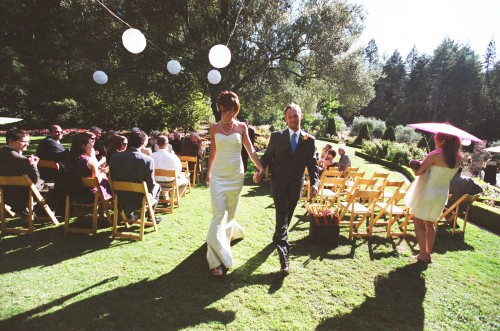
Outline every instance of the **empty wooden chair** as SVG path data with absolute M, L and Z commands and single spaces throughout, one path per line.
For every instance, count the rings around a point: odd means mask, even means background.
M 173 178 L 171 182 L 166 183 L 164 182 L 157 182 L 161 185 L 161 190 L 160 197 L 158 203 L 161 204 L 166 204 L 166 207 L 157 206 L 156 210 L 162 212 L 167 212 L 174 213 L 174 205 L 177 205 L 177 207 L 180 207 L 180 191 L 177 180 L 177 170 L 155 169 L 155 176 L 169 177 Z
M 376 179 L 377 181 L 377 182 L 374 188 L 377 189 L 383 186 L 383 185 L 388 179 L 389 173 L 383 172 L 374 172 L 371 177 L 372 179 Z
M 35 215 L 33 211 L 35 200 L 38 202 L 50 221 L 58 226 L 59 222 L 39 191 L 33 183 L 28 175 L 24 175 L 22 176 L 0 176 L 0 229 L 2 233 L 32 233 L 34 229 L 34 223 Z M 17 216 L 11 211 L 9 206 L 5 202 L 5 193 L 3 189 L 4 186 L 12 186 L 25 187 L 28 191 L 28 199 L 27 203 L 28 213 L 27 217 L 28 227 L 7 227 L 7 213 L 10 216 Z M 45 218 L 43 217 L 36 216 L 36 218 L 43 219 Z
M 389 200 L 395 192 L 400 190 L 401 189 L 405 182 L 403 181 L 393 181 L 385 180 L 383 184 L 383 185 L 378 188 L 381 192 L 381 200 Z M 407 192 L 403 189 L 403 193 Z
M 111 182 L 114 195 L 114 204 L 113 227 L 112 235 L 114 237 L 138 240 L 143 240 L 145 226 L 153 227 L 154 231 L 157 233 L 158 229 L 155 218 L 153 207 L 156 202 L 150 198 L 146 182 L 138 183 L 118 181 L 113 181 Z M 128 220 L 124 212 L 120 212 L 118 207 L 119 197 L 119 192 L 134 192 L 142 195 L 142 202 L 140 212 L 140 219 L 136 220 Z M 118 232 L 118 220 L 120 214 L 122 220 L 125 224 L 126 229 L 129 229 L 129 224 L 139 224 L 139 233 L 123 232 Z M 145 219 L 149 215 L 149 220 Z
M 97 222 L 100 213 L 104 214 L 109 224 L 112 225 L 112 219 L 109 211 L 112 207 L 112 198 L 106 199 L 101 187 L 99 183 L 99 179 L 96 177 L 92 178 L 88 177 L 82 177 L 81 182 L 84 187 L 96 189 L 94 196 L 94 201 L 91 203 L 78 202 L 76 196 L 72 202 L 69 194 L 66 195 L 66 201 L 64 231 L 66 233 L 89 233 L 95 235 L 97 232 Z M 71 206 L 73 208 L 77 219 L 82 219 L 83 217 L 81 210 L 85 208 L 92 208 L 92 222 L 90 228 L 74 227 L 70 227 Z
M 379 225 L 386 225 L 386 238 L 394 237 L 406 237 L 407 226 L 411 216 L 410 212 L 410 208 L 404 205 L 404 197 L 406 193 L 404 191 L 396 190 L 391 197 L 386 201 L 377 201 L 376 206 L 379 210 L 376 217 L 372 220 L 370 225 L 373 232 L 373 227 Z M 395 224 L 400 231 L 394 232 L 393 228 Z M 399 223 L 400 219 L 403 222 Z
M 340 225 L 349 225 L 349 239 L 356 237 L 372 237 L 372 232 L 371 221 L 374 217 L 375 205 L 381 192 L 377 190 L 365 190 L 355 189 L 352 195 L 345 201 L 338 203 L 339 209 L 339 215 Z M 364 222 L 368 224 L 364 233 L 360 233 L 360 229 Z M 349 220 L 345 221 L 343 220 L 346 215 L 349 215 Z M 361 203 L 357 201 L 366 201 L 366 203 Z
M 473 195 L 469 195 L 465 194 L 452 205 L 444 210 L 444 211 L 440 216 L 435 224 L 436 232 L 438 223 L 439 222 L 446 221 L 448 214 L 452 218 L 453 222 L 452 230 L 452 234 L 460 233 L 464 234 L 466 228 L 470 206 L 481 194 Z M 464 202 L 468 204 L 463 217 L 463 225 L 462 230 L 458 230 L 457 225 L 457 220 L 459 215 L 460 207 Z
M 334 205 L 339 199 L 344 189 L 346 179 L 341 177 L 324 177 L 320 182 L 318 190 L 317 200 L 321 204 L 325 203 L 330 206 Z
M 182 169 L 183 174 L 187 177 L 188 181 L 187 189 L 185 191 L 183 195 L 184 197 L 187 191 L 187 193 L 190 193 L 191 191 L 191 175 L 188 161 L 181 161 Z
M 182 155 L 179 157 L 182 163 L 182 161 L 187 161 L 189 166 L 189 171 L 191 175 L 191 184 L 194 188 L 199 179 L 198 175 L 199 171 L 198 158 L 197 156 L 186 156 Z

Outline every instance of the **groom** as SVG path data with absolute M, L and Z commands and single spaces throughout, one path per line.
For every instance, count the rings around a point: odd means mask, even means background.
M 267 149 L 260 160 L 264 169 L 269 166 L 271 177 L 272 193 L 276 211 L 276 223 L 273 241 L 277 246 L 281 267 L 281 273 L 286 277 L 289 273 L 289 247 L 287 230 L 302 190 L 304 179 L 304 173 L 306 166 L 309 173 L 311 185 L 311 197 L 316 196 L 319 180 L 317 162 L 315 155 L 315 139 L 300 129 L 302 114 L 301 108 L 293 103 L 285 107 L 285 118 L 288 128 L 283 131 L 273 132 Z M 261 171 L 254 174 L 254 182 L 259 183 L 265 171 Z

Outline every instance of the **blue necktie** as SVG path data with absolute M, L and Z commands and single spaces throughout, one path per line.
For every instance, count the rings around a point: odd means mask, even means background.
M 294 155 L 297 146 L 297 142 L 296 137 L 297 137 L 297 133 L 294 132 L 291 137 L 291 146 L 292 152 Z

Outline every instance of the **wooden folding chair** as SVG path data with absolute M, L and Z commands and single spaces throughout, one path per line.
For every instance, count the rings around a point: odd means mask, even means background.
M 356 237 L 372 237 L 372 229 L 370 225 L 371 221 L 374 217 L 374 213 L 375 205 L 380 194 L 380 191 L 376 190 L 364 190 L 356 189 L 347 201 L 342 202 L 338 202 L 339 210 L 340 208 L 339 215 L 340 225 L 349 225 L 349 239 Z M 366 233 L 359 233 L 359 230 L 365 219 L 368 225 Z M 349 216 L 349 221 L 344 221 L 343 219 L 347 213 Z M 357 201 L 368 201 L 364 204 Z M 357 216 L 362 217 L 358 220 L 356 220 Z
M 342 177 L 342 171 L 331 169 L 325 169 L 327 170 L 323 170 L 320 180 L 324 177 Z
M 188 161 L 181 161 L 182 167 L 182 171 L 188 180 L 188 184 L 186 189 L 184 192 L 183 196 L 185 196 L 186 192 L 190 193 L 191 191 L 191 175 Z
M 346 167 L 348 168 L 344 169 L 343 174 L 344 177 L 347 177 L 349 173 L 354 172 L 359 172 L 359 167 Z
M 411 215 L 410 212 L 410 208 L 404 205 L 404 199 L 405 193 L 404 191 L 396 190 L 391 197 L 386 201 L 378 201 L 375 206 L 380 209 L 375 218 L 373 218 L 370 225 L 373 232 L 373 227 L 379 225 L 386 225 L 386 238 L 394 237 L 406 237 L 407 227 Z M 402 232 L 393 232 L 392 229 L 395 223 Z M 387 221 L 381 221 L 382 217 L 387 217 Z M 399 220 L 404 217 L 403 221 L 400 225 Z M 403 204 L 400 204 L 402 200 Z
M 316 200 L 321 204 L 326 204 L 330 206 L 334 205 L 338 201 L 344 190 L 346 178 L 338 177 L 324 177 L 320 182 L 318 190 L 318 194 Z
M 385 180 L 383 184 L 383 185 L 378 188 L 381 192 L 381 200 L 389 200 L 395 192 L 400 190 L 404 184 L 406 182 L 402 181 L 393 181 Z M 403 191 L 404 194 L 407 191 Z
M 114 237 L 138 240 L 143 240 L 145 226 L 152 226 L 156 233 L 158 230 L 153 209 L 153 206 L 156 201 L 152 201 L 149 194 L 146 182 L 138 183 L 118 181 L 113 181 L 111 182 L 114 194 L 114 204 L 113 227 L 112 235 Z M 133 192 L 141 194 L 143 196 L 139 220 L 132 220 L 126 219 L 126 216 L 124 212 L 120 212 L 118 206 L 119 196 L 118 192 Z M 139 224 L 139 233 L 123 232 L 118 232 L 118 218 L 120 214 L 122 219 L 125 224 L 126 229 L 129 229 L 129 224 Z M 146 220 L 146 212 L 149 216 L 150 220 Z
M 32 233 L 34 229 L 34 224 L 35 215 L 33 211 L 35 199 L 40 205 L 46 214 L 49 220 L 58 226 L 59 222 L 39 191 L 33 183 L 28 175 L 23 175 L 21 176 L 0 176 L 0 229 L 2 233 Z M 5 204 L 5 193 L 2 186 L 14 186 L 25 187 L 28 191 L 28 227 L 7 227 L 7 213 L 10 216 L 15 216 L 8 205 Z M 43 217 L 37 217 L 37 219 L 46 219 Z
M 161 187 L 160 197 L 158 203 L 167 204 L 169 204 L 168 208 L 164 207 L 157 206 L 156 210 L 162 212 L 168 212 L 173 213 L 175 204 L 180 208 L 180 199 L 179 188 L 177 182 L 177 170 L 155 169 L 155 176 L 170 177 L 174 179 L 170 182 L 166 183 L 162 182 L 158 182 Z
M 189 170 L 191 174 L 191 183 L 194 188 L 197 182 L 199 182 L 198 171 L 199 173 L 198 164 L 198 157 L 196 156 L 181 156 L 179 157 L 182 163 L 182 161 L 187 161 L 189 166 Z
M 348 172 L 347 175 L 343 176 L 347 179 L 346 182 L 346 187 L 351 188 L 355 183 L 357 178 L 364 178 L 364 177 L 366 173 L 364 172 L 350 171 L 352 172 Z
M 437 232 L 438 228 L 438 223 L 446 220 L 446 216 L 451 215 L 453 221 L 452 234 L 459 233 L 464 234 L 466 228 L 470 206 L 481 194 L 473 195 L 464 194 L 462 197 L 444 211 L 435 223 L 435 228 Z M 460 207 L 461 203 L 468 203 L 468 206 L 465 212 L 463 220 L 463 226 L 462 230 L 457 230 L 457 220 L 459 215 Z
M 375 186 L 373 187 L 376 189 L 378 189 L 384 185 L 384 184 L 388 179 L 389 173 L 383 172 L 374 172 L 371 177 L 373 179 L 377 179 L 377 182 Z
M 375 185 L 377 181 L 376 179 L 365 178 L 361 177 L 357 177 L 353 183 L 348 186 L 348 178 L 346 178 L 346 188 L 344 192 L 343 193 L 346 197 L 346 199 L 349 199 L 352 194 L 354 194 L 354 193 L 356 189 L 363 190 L 373 190 Z M 361 202 L 363 203 L 366 202 L 361 200 L 357 202 Z
M 99 179 L 96 177 L 81 177 L 81 183 L 83 187 L 94 188 L 97 190 L 95 194 L 93 203 L 84 203 L 76 201 L 72 201 L 69 194 L 66 195 L 65 217 L 64 230 L 65 233 L 82 233 L 86 234 L 89 233 L 95 235 L 97 232 L 97 223 L 100 212 L 104 214 L 109 224 L 113 224 L 109 211 L 112 207 L 112 197 L 106 199 L 99 183 Z M 83 218 L 83 215 L 81 215 L 80 210 L 84 208 L 92 208 L 93 211 L 92 216 L 92 228 L 70 227 L 71 206 L 74 208 L 76 219 Z

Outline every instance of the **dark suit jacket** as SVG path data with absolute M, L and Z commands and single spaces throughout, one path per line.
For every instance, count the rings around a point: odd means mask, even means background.
M 36 166 L 30 165 L 28 158 L 19 153 L 17 150 L 9 146 L 4 146 L 0 148 L 0 176 L 19 176 L 27 174 L 35 185 L 38 182 L 40 177 Z M 14 211 L 18 212 L 22 211 L 26 208 L 28 199 L 28 188 L 7 186 L 3 188 L 5 196 L 5 201 Z
M 69 151 L 63 146 L 51 137 L 47 136 L 46 138 L 41 141 L 37 147 L 36 154 L 41 160 L 54 161 L 59 163 L 60 167 L 64 167 L 63 163 Z M 44 168 L 40 168 L 40 177 L 46 181 L 55 181 L 56 175 L 56 170 L 52 169 Z
M 123 152 L 113 154 L 109 162 L 110 175 L 112 180 L 140 183 L 145 180 L 149 192 L 152 193 L 155 184 L 154 173 L 154 163 L 152 158 L 140 152 L 139 148 L 130 148 Z M 131 192 L 119 192 L 118 198 L 119 209 L 129 213 L 141 207 L 142 201 L 142 197 L 138 194 Z
M 314 137 L 302 131 L 301 132 L 295 154 L 292 153 L 289 132 L 288 128 L 283 131 L 278 131 L 271 134 L 269 145 L 261 159 L 262 165 L 265 169 L 268 165 L 272 175 L 271 179 L 273 195 L 282 193 L 291 190 L 299 195 L 303 184 L 305 167 L 307 167 L 310 177 L 311 185 L 317 186 L 319 182 L 318 173 L 317 161 L 315 157 L 315 141 Z

